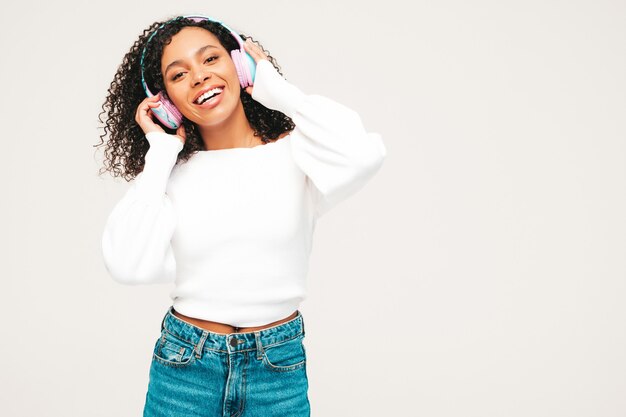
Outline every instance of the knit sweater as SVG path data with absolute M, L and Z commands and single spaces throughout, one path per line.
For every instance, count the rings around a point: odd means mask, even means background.
M 294 312 L 306 295 L 306 277 L 316 221 L 340 202 L 360 190 L 378 171 L 387 153 L 380 134 L 366 132 L 358 114 L 343 105 L 319 95 L 307 95 L 283 78 L 267 59 L 258 63 L 252 98 L 271 109 L 280 111 L 291 118 L 296 126 L 288 135 L 276 141 L 251 147 L 198 151 L 187 162 L 176 162 L 184 144 L 175 136 L 160 131 L 145 134 L 150 146 L 146 154 L 143 171 L 137 175 L 121 200 L 117 202 L 107 219 L 102 238 L 102 252 L 105 266 L 114 281 L 127 285 L 175 283 L 170 297 L 176 310 L 187 316 L 243 327 L 259 326 L 279 320 Z

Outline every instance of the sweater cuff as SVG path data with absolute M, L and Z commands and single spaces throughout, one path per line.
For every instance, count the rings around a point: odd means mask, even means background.
M 292 119 L 301 102 L 306 99 L 306 95 L 299 89 L 284 79 L 269 60 L 263 59 L 257 63 L 254 85 L 252 91 L 252 98 L 268 108 L 280 111 Z
M 145 162 L 141 177 L 136 178 L 136 191 L 142 197 L 148 199 L 161 199 L 165 193 L 170 174 L 177 160 L 178 153 L 181 151 L 184 145 L 175 135 L 171 135 L 164 132 L 150 132 L 145 135 L 150 145 L 145 157 Z

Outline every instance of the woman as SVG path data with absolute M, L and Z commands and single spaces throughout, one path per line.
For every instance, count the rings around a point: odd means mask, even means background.
M 134 182 L 109 215 L 102 238 L 104 264 L 114 280 L 126 284 L 176 283 L 170 295 L 173 302 L 165 315 L 153 353 L 144 416 L 238 415 L 253 416 L 310 416 L 303 318 L 298 308 L 306 293 L 306 277 L 315 223 L 327 211 L 362 188 L 379 169 L 387 152 L 380 135 L 366 132 L 357 113 L 340 104 L 318 95 L 307 95 L 280 76 L 275 60 L 256 44 L 212 18 L 198 16 L 177 18 L 152 24 L 131 48 L 111 85 L 103 110 L 108 115 L 102 139 L 108 135 L 106 169 Z M 164 117 L 164 107 L 174 106 Z

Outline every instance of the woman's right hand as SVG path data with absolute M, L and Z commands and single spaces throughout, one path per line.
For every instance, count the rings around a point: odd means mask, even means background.
M 137 123 L 141 128 L 145 134 L 157 131 L 166 133 L 165 132 L 162 127 L 157 124 L 154 120 L 155 114 L 151 109 L 153 108 L 160 107 L 158 101 L 160 97 L 159 95 L 153 95 L 155 96 L 145 98 L 137 107 L 135 119 Z M 184 144 L 186 140 L 186 132 L 182 123 L 177 130 L 175 135 Z

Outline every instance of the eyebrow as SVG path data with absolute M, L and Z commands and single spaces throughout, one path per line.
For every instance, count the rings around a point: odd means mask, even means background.
M 164 76 L 167 75 L 168 72 L 171 67 L 182 64 L 182 60 L 176 60 L 167 65 L 166 69 L 165 67 Z M 198 49 L 195 54 L 197 56 L 201 55 L 206 49 L 211 48 L 213 48 L 220 49 L 213 45 L 207 45 Z

